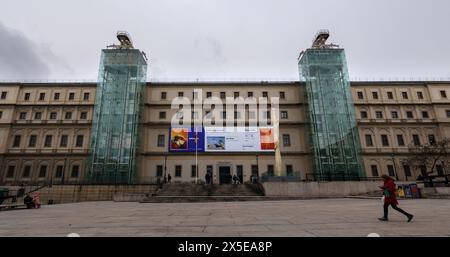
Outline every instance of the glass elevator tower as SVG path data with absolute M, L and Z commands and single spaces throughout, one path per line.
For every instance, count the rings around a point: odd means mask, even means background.
M 316 180 L 326 180 L 330 181 L 341 180 L 358 180 L 364 177 L 364 173 L 361 158 L 361 149 L 358 130 L 356 124 L 354 108 L 344 50 L 333 44 L 324 44 L 329 36 L 328 31 L 320 31 L 316 37 L 312 47 L 301 53 L 299 60 L 299 72 L 301 80 L 305 81 L 305 87 L 307 103 L 307 115 L 309 126 L 309 142 L 314 158 L 313 170 Z
M 147 61 L 144 53 L 134 49 L 129 36 L 126 32 L 118 32 L 117 36 L 121 45 L 114 45 L 102 50 L 96 94 L 96 98 L 91 136 L 88 179 L 93 183 L 124 183 L 129 184 L 135 182 L 136 162 L 136 155 L 138 147 L 143 99 L 146 81 Z

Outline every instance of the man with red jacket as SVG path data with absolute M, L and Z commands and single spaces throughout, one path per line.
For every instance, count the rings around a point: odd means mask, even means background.
M 403 214 L 407 217 L 409 223 L 413 219 L 413 215 L 406 212 L 397 206 L 398 204 L 395 193 L 396 186 L 394 180 L 390 177 L 386 175 L 381 176 L 384 182 L 384 185 L 379 187 L 383 190 L 384 200 L 384 216 L 378 220 L 382 221 L 388 221 L 388 209 L 389 205 L 391 205 L 393 209 Z

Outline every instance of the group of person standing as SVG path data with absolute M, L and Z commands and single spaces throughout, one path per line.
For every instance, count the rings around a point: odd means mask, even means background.
M 40 203 L 40 197 L 38 192 L 33 194 L 27 193 L 26 196 L 24 198 L 24 203 L 28 209 L 40 208 L 41 204 Z

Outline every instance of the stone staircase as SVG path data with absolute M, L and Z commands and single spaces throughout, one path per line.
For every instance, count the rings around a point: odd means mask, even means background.
M 264 194 L 260 189 L 259 185 L 253 184 L 247 184 L 233 185 L 229 184 L 223 185 L 203 185 L 185 183 L 181 184 L 166 184 L 154 195 L 144 197 L 140 202 L 146 203 L 153 202 L 197 202 L 220 201 L 244 201 L 265 200 Z

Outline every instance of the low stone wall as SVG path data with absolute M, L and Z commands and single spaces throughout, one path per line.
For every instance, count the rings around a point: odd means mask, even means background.
M 55 186 L 43 188 L 39 190 L 40 196 L 40 202 L 43 204 L 47 204 L 52 199 L 53 204 L 92 201 L 110 201 L 114 200 L 114 195 L 121 194 L 143 194 L 156 192 L 158 186 L 154 185 L 53 185 Z
M 423 198 L 438 199 L 450 199 L 450 187 L 439 187 L 427 188 L 423 187 L 421 188 L 420 189 L 421 195 Z
M 383 182 L 375 181 L 366 181 L 362 182 L 266 182 L 262 183 L 264 190 L 265 196 L 286 197 L 342 197 L 360 195 L 381 190 L 377 187 Z

